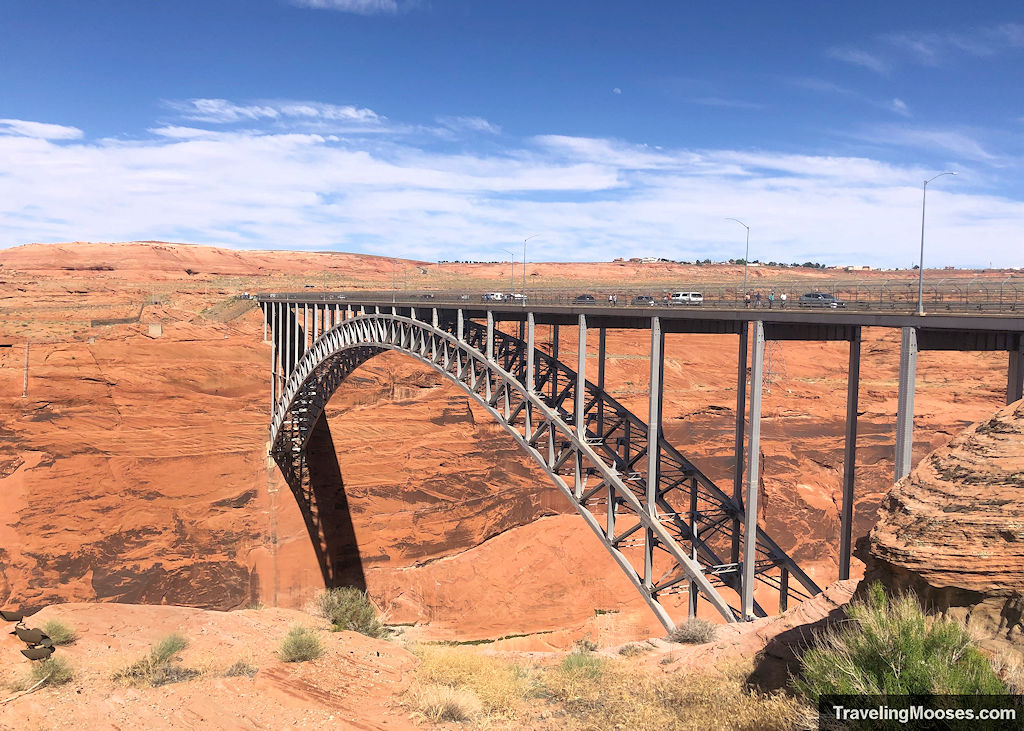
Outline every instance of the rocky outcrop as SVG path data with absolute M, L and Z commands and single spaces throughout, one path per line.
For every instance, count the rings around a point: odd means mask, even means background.
M 878 579 L 892 591 L 910 590 L 917 594 L 927 609 L 965 621 L 989 650 L 1024 657 L 1024 448 L 1024 400 L 1000 409 L 992 418 L 972 426 L 947 445 L 929 454 L 912 474 L 895 486 L 883 501 L 878 522 L 861 551 L 866 564 L 865 585 Z

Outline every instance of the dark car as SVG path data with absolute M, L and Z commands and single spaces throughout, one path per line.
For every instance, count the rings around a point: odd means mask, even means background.
M 651 306 L 655 306 L 655 300 L 653 296 L 649 295 L 638 295 L 633 297 L 631 303 L 632 305 Z
M 816 307 L 823 308 L 827 307 L 833 309 L 846 307 L 846 303 L 840 300 L 830 293 L 813 292 L 804 294 L 799 297 L 798 302 L 799 306 L 804 307 Z
M 588 294 L 580 294 L 573 298 L 572 303 L 575 304 L 596 304 L 595 296 Z
M 430 293 L 420 294 L 419 299 L 424 300 L 433 300 L 435 297 L 435 295 Z

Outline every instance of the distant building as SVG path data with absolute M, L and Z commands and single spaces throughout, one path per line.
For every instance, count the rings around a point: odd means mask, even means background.
M 855 271 L 869 271 L 873 268 L 868 265 L 851 265 L 844 267 L 844 271 L 850 272 Z

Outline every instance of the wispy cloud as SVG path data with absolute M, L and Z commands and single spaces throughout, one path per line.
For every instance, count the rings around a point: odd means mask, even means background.
M 482 132 L 492 134 L 500 134 L 501 130 L 500 126 L 491 123 L 485 119 L 477 116 L 442 116 L 437 119 L 438 123 L 447 128 L 456 131 L 461 131 Z
M 904 266 L 913 261 L 919 225 L 919 183 L 928 171 L 865 157 L 785 154 L 768 150 L 690 149 L 660 148 L 614 139 L 548 135 L 515 140 L 506 135 L 491 137 L 481 151 L 477 132 L 438 140 L 433 130 L 407 125 L 400 134 L 332 135 L 278 127 L 279 118 L 262 111 L 237 113 L 240 124 L 225 123 L 231 103 L 209 122 L 158 126 L 128 138 L 92 140 L 0 134 L 0 246 L 39 241 L 169 239 L 230 246 L 353 250 L 430 259 L 492 257 L 496 242 L 521 240 L 524 230 L 544 232 L 544 258 L 554 260 L 609 260 L 618 256 L 660 255 L 675 258 L 728 258 L 740 255 L 734 229 L 721 219 L 739 214 L 753 229 L 751 254 L 763 260 L 847 262 L 846 252 L 859 251 L 859 263 Z M 936 264 L 1018 263 L 1019 222 L 1024 216 L 1024 201 L 978 194 L 966 174 L 956 187 L 946 186 L 930 220 L 930 248 Z M 990 151 L 931 129 L 931 144 L 984 156 Z M 892 140 L 917 138 L 921 131 L 897 126 L 873 131 Z M 240 109 L 283 108 L 283 104 L 233 104 Z M 45 122 L 29 122 L 20 129 L 46 129 Z
M 693 98 L 689 100 L 691 103 L 703 106 L 742 109 L 762 109 L 763 105 L 742 100 L 714 96 L 710 97 L 705 97 Z
M 904 101 L 898 98 L 893 98 L 888 106 L 891 110 L 902 116 L 907 117 L 912 116 L 908 106 Z
M 880 125 L 859 136 L 863 139 L 879 144 L 903 146 L 951 155 L 956 159 L 994 164 L 998 166 L 1007 163 L 1001 157 L 989 151 L 982 143 L 969 133 L 961 130 L 891 125 Z
M 224 99 L 210 98 L 196 98 L 183 101 L 166 102 L 167 106 L 180 114 L 184 120 L 221 124 L 267 120 L 282 121 L 338 121 L 368 123 L 378 123 L 383 119 L 371 110 L 348 105 L 338 105 L 315 102 L 269 102 L 241 105 Z
M 387 14 L 395 14 L 400 9 L 396 0 L 292 0 L 292 4 L 302 7 L 317 9 L 325 9 L 364 15 Z
M 912 116 L 909 107 L 903 100 L 896 98 L 889 100 L 880 100 L 854 90 L 829 81 L 813 77 L 790 78 L 788 82 L 797 87 L 811 91 L 847 97 L 862 103 L 892 112 L 904 117 Z
M 83 134 L 82 130 L 74 127 L 48 123 L 44 123 L 14 119 L 0 119 L 0 135 L 14 135 L 41 139 L 58 140 L 72 140 L 81 138 Z
M 865 68 L 882 75 L 888 75 L 890 69 L 888 64 L 876 55 L 860 49 L 845 47 L 834 47 L 827 50 L 827 53 L 830 57 Z

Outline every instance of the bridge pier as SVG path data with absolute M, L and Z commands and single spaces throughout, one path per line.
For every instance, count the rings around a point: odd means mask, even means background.
M 1024 336 L 1019 336 L 1016 349 L 1010 350 L 1008 356 L 1008 365 L 1007 386 L 1006 403 L 1009 404 L 1024 398 Z
M 910 472 L 912 465 L 912 454 L 914 402 L 918 345 L 918 335 L 917 328 L 905 326 L 902 330 L 898 390 L 894 482 L 898 482 Z
M 755 571 L 759 473 L 761 405 L 763 382 L 763 368 L 765 339 L 763 322 L 759 320 L 753 322 L 753 341 L 750 386 L 750 427 L 748 445 L 746 496 L 743 503 L 744 517 L 742 574 L 741 587 L 741 618 L 745 620 L 753 620 L 753 588 Z
M 739 342 L 737 358 L 737 385 L 736 420 L 734 451 L 735 466 L 734 470 L 733 499 L 736 505 L 743 505 L 744 451 L 746 412 L 747 368 L 748 346 L 748 324 L 744 322 L 739 332 Z M 740 521 L 738 517 L 732 519 L 731 561 L 734 565 L 739 563 L 740 541 Z
M 844 466 L 840 525 L 839 580 L 849 579 L 852 542 L 852 531 L 856 454 L 857 427 L 859 392 L 861 337 L 861 327 L 856 326 L 849 343 L 849 354 L 846 423 L 846 431 L 844 449 Z
M 657 493 L 660 450 L 649 446 L 658 444 L 663 431 L 662 424 L 664 361 L 664 334 L 662 330 L 660 317 L 655 316 L 650 319 L 651 338 L 650 357 L 648 435 L 646 487 L 644 508 L 650 517 L 657 518 Z M 651 591 L 654 583 L 653 570 L 653 552 L 656 541 L 653 529 L 645 528 L 643 581 L 646 588 Z

